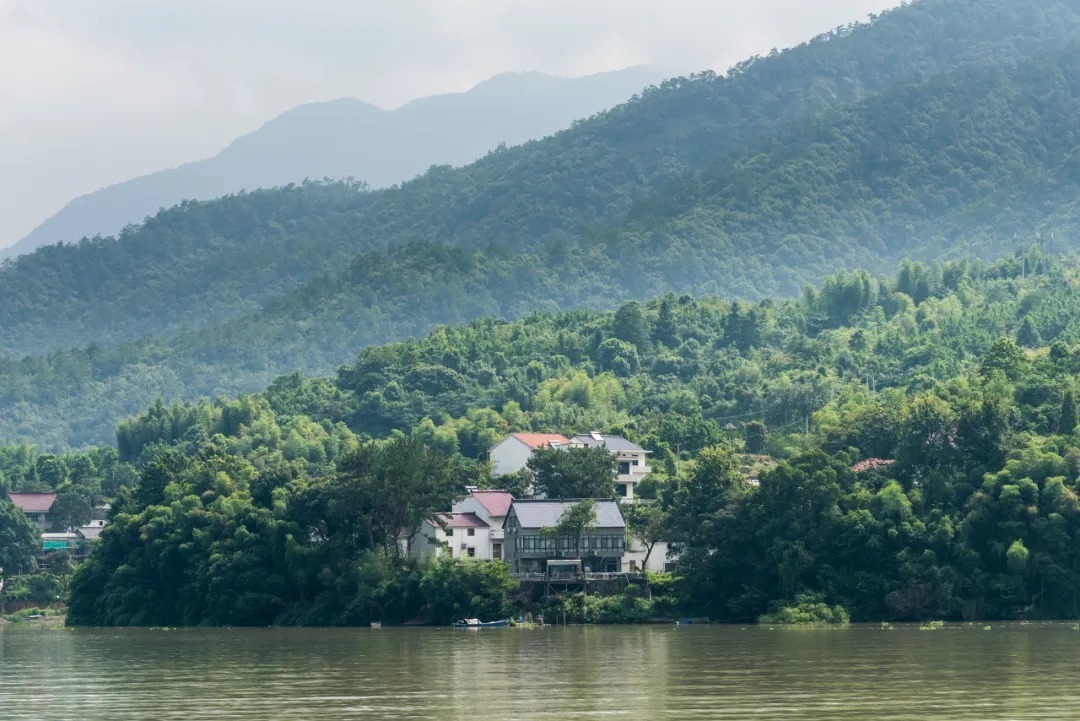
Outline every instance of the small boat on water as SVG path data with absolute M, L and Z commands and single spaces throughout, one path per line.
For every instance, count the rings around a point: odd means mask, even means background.
M 369 626 L 373 629 L 381 629 L 382 627 L 382 623 L 378 621 L 372 621 Z
M 455 628 L 481 628 L 502 627 L 509 626 L 510 621 L 507 619 L 485 622 L 475 619 L 465 619 L 451 624 Z

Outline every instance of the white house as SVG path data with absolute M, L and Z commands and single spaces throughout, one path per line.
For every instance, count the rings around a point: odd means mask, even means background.
M 528 461 L 532 456 L 534 451 L 540 448 L 566 446 L 570 445 L 571 440 L 560 434 L 542 433 L 512 433 L 494 445 L 489 451 L 489 455 L 492 465 L 492 475 L 497 476 L 515 473 L 525 469 Z
M 408 545 L 408 554 L 414 557 L 430 556 L 441 557 L 445 555 L 455 559 L 491 560 L 491 551 L 490 526 L 475 514 L 471 513 L 438 514 L 438 518 L 425 521 L 417 535 L 413 537 Z
M 653 470 L 648 464 L 647 456 L 650 452 L 620 436 L 614 435 L 605 435 L 598 432 L 576 435 L 570 440 L 570 447 L 604 447 L 615 456 L 618 464 L 616 482 L 616 496 L 624 502 L 633 503 L 635 498 L 634 488 Z
M 656 542 L 646 564 L 645 560 L 647 553 L 645 546 L 639 538 L 630 533 L 628 537 L 628 544 L 623 560 L 623 572 L 638 572 L 647 570 L 658 573 L 666 572 L 674 562 L 674 558 L 670 554 L 668 543 L 663 541 Z
M 453 513 L 474 514 L 488 525 L 488 536 L 490 544 L 485 557 L 494 560 L 502 560 L 504 556 L 504 536 L 503 523 L 514 499 L 509 492 L 502 490 L 483 490 L 470 487 L 468 496 L 454 505 L 452 509 Z

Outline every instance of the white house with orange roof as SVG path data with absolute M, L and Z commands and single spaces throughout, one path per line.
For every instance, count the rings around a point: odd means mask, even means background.
M 549 447 L 568 447 L 571 443 L 570 439 L 560 434 L 550 433 L 512 433 L 493 446 L 489 451 L 489 457 L 492 464 L 492 475 L 497 476 L 516 473 L 526 468 L 527 463 L 537 449 Z

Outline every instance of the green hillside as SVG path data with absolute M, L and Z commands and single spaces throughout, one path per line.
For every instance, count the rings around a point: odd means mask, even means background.
M 417 180 L 386 191 L 367 193 L 352 185 L 311 185 L 259 192 L 171 209 L 114 239 L 87 240 L 73 246 L 48 247 L 0 268 L 0 354 L 12 357 L 193 330 L 240 317 L 324 274 L 334 276 L 360 253 L 420 242 L 484 249 L 494 244 L 511 253 L 576 243 L 620 221 L 629 210 L 657 192 L 669 199 L 691 171 L 734 172 L 777 142 L 793 150 L 787 135 L 793 122 L 967 64 L 1007 64 L 1066 45 L 1080 34 L 1080 5 L 1060 0 L 924 0 L 885 14 L 868 24 L 843 28 L 788 51 L 745 62 L 721 78 L 710 73 L 669 81 L 621 106 L 580 123 L 554 137 L 494 153 L 464 169 L 436 168 Z M 696 283 L 701 279 L 670 272 L 651 287 L 613 283 L 623 294 L 646 295 Z M 825 267 L 848 251 L 824 238 L 806 247 Z M 783 273 L 775 289 L 790 286 L 799 274 Z M 726 291 L 732 264 L 725 264 L 726 277 L 712 279 Z M 692 226 L 690 235 L 709 233 L 708 222 Z M 650 206 L 664 214 L 671 203 Z
M 1035 250 L 996 263 L 905 264 L 885 283 L 860 272 L 835 275 L 799 300 L 769 299 L 754 305 L 672 296 L 603 313 L 540 314 L 512 323 L 485 321 L 439 330 L 422 339 L 369 349 L 332 379 L 278 378 L 265 393 L 226 402 L 154 407 L 120 427 L 117 449 L 55 457 L 12 448 L 0 450 L 4 486 L 20 489 L 53 487 L 67 494 L 113 498 L 117 508 L 97 553 L 72 581 L 71 619 L 78 624 L 167 625 L 366 624 L 369 620 L 445 622 L 451 613 L 437 603 L 444 593 L 490 615 L 528 609 L 588 621 L 639 621 L 659 615 L 700 614 L 742 623 L 766 614 L 795 617 L 838 605 L 854 620 L 1074 618 L 1079 610 L 1080 450 L 1076 396 L 1080 365 L 1080 258 L 1052 260 Z M 401 524 L 432 516 L 468 484 L 499 484 L 478 461 L 493 439 L 510 430 L 580 431 L 597 428 L 623 433 L 655 453 L 649 494 L 659 499 L 655 521 L 682 553 L 675 577 L 660 580 L 651 598 L 625 593 L 589 604 L 570 597 L 541 608 L 515 594 L 509 579 L 476 566 L 420 566 L 394 558 L 389 550 Z M 420 485 L 399 482 L 404 468 L 425 468 Z
M 324 374 L 367 345 L 423 333 L 435 324 L 455 324 L 486 316 L 509 318 L 567 307 L 596 309 L 671 292 L 758 299 L 770 295 L 796 296 L 806 280 L 818 281 L 835 268 L 861 265 L 880 273 L 906 256 L 926 261 L 971 253 L 991 258 L 1033 241 L 1037 231 L 1054 238 L 1059 250 L 1070 247 L 1076 234 L 1075 118 L 1080 114 L 1080 48 L 1073 47 L 1010 67 L 967 68 L 914 85 L 904 85 L 796 124 L 751 155 L 688 175 L 635 205 L 621 222 L 590 232 L 581 244 L 557 239 L 523 253 L 516 246 L 491 244 L 481 250 L 428 242 L 358 255 L 340 274 L 319 279 L 242 318 L 170 338 L 138 341 L 3 363 L 0 396 L 11 410 L 0 423 L 5 438 L 34 440 L 52 446 L 106 441 L 116 421 L 157 397 L 187 398 L 258 390 L 271 378 L 297 369 Z

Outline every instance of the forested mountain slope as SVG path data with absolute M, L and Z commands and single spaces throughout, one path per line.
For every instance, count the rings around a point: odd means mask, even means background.
M 743 261 L 726 257 L 751 243 L 726 239 L 732 233 L 777 235 L 763 227 L 733 228 L 729 216 L 714 238 L 706 223 L 684 229 L 688 209 L 679 193 L 691 178 L 693 208 L 728 208 L 724 201 L 699 204 L 699 170 L 712 197 L 732 192 L 736 176 L 758 184 L 769 181 L 751 159 L 768 158 L 773 146 L 804 163 L 815 150 L 792 135 L 802 119 L 967 64 L 1008 64 L 1065 45 L 1079 33 L 1080 3 L 1057 0 L 926 0 L 889 12 L 868 25 L 843 29 L 794 49 L 745 63 L 723 77 L 706 74 L 672 81 L 553 137 L 495 153 L 463 169 L 438 168 L 403 186 L 373 193 L 342 185 L 311 185 L 259 192 L 169 210 L 118 238 L 43 249 L 0 269 L 0 352 L 10 357 L 87 344 L 109 344 L 147 334 L 164 335 L 238 318 L 324 274 L 333 277 L 359 253 L 414 244 L 445 244 L 501 253 L 558 253 L 585 237 L 608 244 L 608 256 L 631 283 L 603 281 L 600 287 L 569 288 L 568 296 L 643 295 L 686 285 L 744 292 L 744 287 L 728 286 Z M 793 250 L 795 268 L 810 254 L 815 265 L 808 273 L 783 271 L 768 290 L 786 290 L 815 275 L 858 244 L 846 236 L 833 248 L 839 225 L 819 239 L 813 234 L 830 227 L 823 208 Z M 685 236 L 694 249 L 712 245 L 723 261 L 720 276 L 706 280 L 683 263 L 652 274 L 646 287 L 638 281 L 651 257 L 672 255 Z M 638 216 L 623 217 L 648 203 L 653 217 L 643 226 Z M 563 294 L 535 295 L 530 301 L 564 303 Z M 707 184 L 710 178 L 729 178 L 728 192 Z M 438 318 L 413 315 L 405 321 L 422 326 Z M 626 240 L 659 248 L 644 255 Z M 606 228 L 628 222 L 627 230 L 612 237 Z M 775 158 L 769 166 L 786 178 Z
M 424 332 L 434 324 L 457 324 L 482 316 L 510 318 L 564 307 L 603 308 L 631 298 L 642 299 L 668 292 L 711 293 L 754 299 L 770 292 L 796 295 L 804 279 L 824 277 L 831 269 L 861 262 L 877 273 L 907 254 L 925 260 L 972 252 L 988 257 L 1033 241 L 1036 231 L 1054 235 L 1060 251 L 1078 231 L 1074 205 L 1079 189 L 1071 155 L 1079 140 L 1073 118 L 1080 116 L 1080 49 L 1072 48 L 1007 68 L 969 68 L 913 86 L 903 86 L 797 124 L 758 155 L 696 174 L 636 205 L 624 225 L 594 232 L 582 244 L 551 242 L 523 254 L 513 244 L 474 249 L 429 243 L 361 254 L 338 277 L 319 279 L 245 317 L 163 340 L 146 340 L 2 364 L 0 398 L 9 408 L 5 437 L 79 443 L 103 439 L 117 420 L 155 397 L 182 398 L 256 390 L 274 376 L 294 370 L 323 374 L 367 345 Z
M 790 606 L 798 616 L 815 607 L 839 605 L 855 621 L 1075 618 L 1080 609 L 1080 430 L 1076 397 L 1080 366 L 1080 296 L 1077 257 L 1053 260 L 1034 249 L 996 263 L 903 264 L 891 279 L 879 282 L 864 272 L 838 274 L 798 300 L 770 299 L 756 305 L 672 296 L 606 313 L 539 314 L 514 323 L 485 321 L 439 330 L 422 339 L 370 349 L 331 379 L 280 378 L 259 396 L 170 407 L 159 403 L 120 427 L 117 448 L 57 458 L 22 448 L 0 448 L 0 487 L 49 488 L 94 499 L 109 490 L 115 509 L 97 551 L 72 580 L 71 620 L 84 625 L 225 625 L 398 623 L 417 618 L 446 623 L 467 607 L 507 616 L 512 586 L 474 576 L 502 565 L 415 566 L 393 554 L 397 539 L 461 495 L 464 486 L 500 484 L 480 460 L 493 440 L 510 430 L 611 430 L 653 450 L 654 475 L 638 489 L 656 497 L 649 518 L 628 514 L 674 544 L 680 554 L 675 572 L 646 595 L 631 589 L 611 599 L 515 599 L 514 612 L 557 612 L 591 623 L 696 615 L 743 623 Z M 461 605 L 440 613 L 434 603 L 445 594 Z
M 559 78 L 536 73 L 509 73 L 490 79 L 468 91 L 419 99 L 389 112 L 354 98 L 311 104 L 292 109 L 231 144 L 214 157 L 136 178 L 77 198 L 12 247 L 0 249 L 0 258 L 26 253 L 43 245 L 99 235 L 115 235 L 125 226 L 185 200 L 207 200 L 246 189 L 269 188 L 309 179 L 355 177 L 376 188 L 404 182 L 438 164 L 465 165 L 503 143 L 516 144 L 555 133 L 574 121 L 621 103 L 638 91 L 669 76 L 662 68 L 643 66 L 578 78 Z

